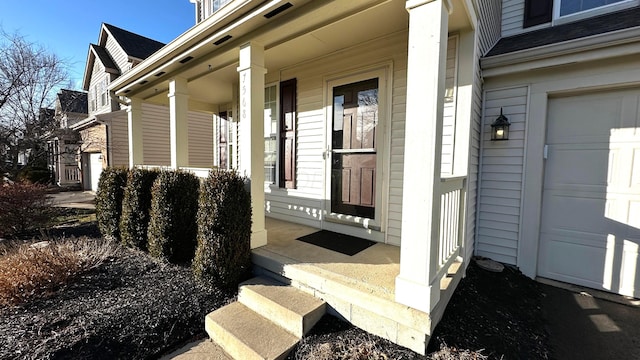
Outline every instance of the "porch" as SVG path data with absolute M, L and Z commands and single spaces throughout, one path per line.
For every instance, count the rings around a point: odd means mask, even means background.
M 433 283 L 439 283 L 439 301 L 430 313 L 426 313 L 395 301 L 396 278 L 400 273 L 400 247 L 382 243 L 378 243 L 352 256 L 346 255 L 295 239 L 316 232 L 316 228 L 266 217 L 265 222 L 268 235 L 267 245 L 252 250 L 252 260 L 254 264 L 254 274 L 271 278 L 299 289 L 320 299 L 327 303 L 327 312 L 345 320 L 362 329 L 420 353 L 424 354 L 430 337 L 435 327 L 440 320 L 453 293 L 463 275 L 466 266 L 458 256 L 459 246 L 450 243 L 451 249 L 457 248 L 447 256 L 445 261 L 441 261 L 441 277 Z M 446 240 L 440 240 L 438 246 L 446 248 Z M 427 302 L 427 299 L 415 299 L 415 301 Z M 452 222 L 449 218 L 441 223 Z

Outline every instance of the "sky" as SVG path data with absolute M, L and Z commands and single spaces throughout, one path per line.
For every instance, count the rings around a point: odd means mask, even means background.
M 195 25 L 194 5 L 187 0 L 0 0 L 0 27 L 7 33 L 17 32 L 31 42 L 40 44 L 69 62 L 71 79 L 74 89 L 80 89 L 90 43 L 97 43 L 102 21 L 161 42 L 167 43 Z

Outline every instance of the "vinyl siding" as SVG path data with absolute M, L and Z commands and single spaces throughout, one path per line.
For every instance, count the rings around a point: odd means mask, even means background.
M 142 107 L 142 112 L 143 130 L 144 134 L 143 141 L 144 161 L 145 165 L 158 166 L 171 166 L 170 148 L 169 108 L 166 106 L 144 103 Z M 200 167 L 207 168 L 212 167 L 214 158 L 213 147 L 214 132 L 213 127 L 213 119 L 212 115 L 200 112 L 189 111 L 188 116 L 189 150 L 189 162 L 188 167 Z
M 528 86 L 520 86 L 511 88 L 487 91 L 485 95 L 485 102 L 483 120 L 483 142 L 481 184 L 479 199 L 477 254 L 510 264 L 516 264 L 519 235 L 519 229 L 521 206 L 521 195 L 524 165 L 525 126 L 527 108 Z M 499 116 L 501 109 L 511 123 L 509 141 L 503 142 L 491 142 L 490 137 L 490 125 L 495 118 Z
M 524 0 L 502 0 L 502 28 L 501 30 L 503 38 L 509 36 L 523 32 L 524 6 Z
M 458 36 L 449 37 L 447 49 L 445 88 L 445 99 L 443 113 L 443 128 L 442 147 L 441 170 L 442 176 L 453 175 L 453 169 L 456 113 L 457 65 Z
M 129 167 L 128 135 L 128 117 L 126 113 L 123 113 L 110 119 L 110 137 L 109 142 L 111 153 L 111 166 L 122 166 Z
M 126 72 L 129 68 L 129 63 L 127 54 L 124 51 L 112 36 L 108 36 L 105 45 L 104 45 L 106 49 L 119 69 L 121 74 Z
M 89 103 L 89 115 L 91 115 L 109 112 L 111 111 L 110 100 L 108 96 L 106 98 L 106 103 L 101 106 L 100 101 L 100 94 L 96 88 L 106 79 L 110 79 L 110 74 L 105 72 L 105 68 L 97 57 L 94 63 L 92 72 L 88 91 L 89 91 L 88 99 Z M 91 101 L 93 95 L 96 99 L 96 108 L 92 110 L 91 107 Z
M 403 164 L 405 104 L 406 93 L 407 33 L 403 32 L 359 46 L 341 51 L 338 56 L 323 58 L 279 71 L 270 71 L 270 73 L 280 73 L 282 80 L 297 78 L 297 108 L 298 112 L 296 168 L 297 174 L 297 188 L 293 190 L 285 190 L 269 185 L 266 190 L 266 215 L 319 227 L 320 215 L 323 205 L 325 178 L 325 161 L 322 156 L 326 146 L 326 124 L 324 94 L 326 80 L 333 77 L 336 71 L 353 69 L 353 74 L 358 73 L 363 67 L 392 61 L 393 65 L 389 80 L 393 81 L 391 97 L 394 101 L 391 105 L 392 117 L 386 125 L 386 131 L 390 133 L 386 141 L 390 143 L 386 157 L 391 159 L 390 185 L 388 199 L 389 215 L 387 232 L 389 236 L 388 242 L 400 244 L 401 194 Z M 386 176 L 380 171 L 379 176 Z
M 477 223 L 478 193 L 480 154 L 481 124 L 483 104 L 483 80 L 480 67 L 476 66 L 473 89 L 473 109 L 470 129 L 469 166 L 467 180 L 467 188 L 465 252 L 468 259 L 473 253 L 477 238 L 476 229 Z M 501 34 L 501 5 L 499 1 L 480 1 L 478 5 L 477 52 L 478 57 L 487 53 L 499 39 Z M 475 59 L 474 63 L 479 64 L 479 59 Z

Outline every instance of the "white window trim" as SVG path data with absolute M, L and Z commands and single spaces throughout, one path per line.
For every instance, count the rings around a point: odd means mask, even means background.
M 265 85 L 265 89 L 270 87 L 275 86 L 275 90 L 276 114 L 275 113 L 276 121 L 276 154 L 275 173 L 274 182 L 272 183 L 265 180 L 265 185 L 271 188 L 275 189 L 279 189 L 280 165 L 280 129 L 280 110 L 280 82 L 272 82 Z
M 640 0 L 628 0 L 599 7 L 570 14 L 564 16 L 560 16 L 560 10 L 561 0 L 555 0 L 553 4 L 553 15 L 552 24 L 553 26 L 588 18 L 636 6 L 640 4 Z

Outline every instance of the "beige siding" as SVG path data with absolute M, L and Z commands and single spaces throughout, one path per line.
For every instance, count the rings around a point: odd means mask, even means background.
M 106 42 L 105 47 L 107 51 L 110 55 L 119 69 L 121 73 L 126 72 L 129 68 L 129 64 L 127 55 L 122 48 L 118 44 L 112 36 L 108 36 Z
M 502 0 L 502 36 L 504 37 L 516 34 L 522 32 L 524 13 L 524 0 Z
M 516 264 L 521 206 L 521 195 L 523 176 L 526 114 L 527 108 L 528 90 L 527 86 L 488 91 L 485 94 L 485 102 L 483 122 L 483 148 L 482 157 L 481 184 L 479 199 L 477 254 L 510 264 Z M 491 142 L 490 137 L 490 124 L 500 113 L 501 108 L 511 123 L 509 141 L 501 142 Z
M 91 115 L 109 112 L 111 111 L 110 100 L 107 95 L 105 104 L 101 105 L 100 93 L 98 91 L 99 86 L 105 79 L 109 79 L 110 76 L 111 75 L 105 72 L 105 68 L 98 58 L 96 58 L 93 68 L 89 85 L 89 92 L 88 96 L 89 100 L 89 115 Z M 91 106 L 91 100 L 95 96 L 96 102 L 95 100 L 96 108 L 92 110 Z
M 269 216 L 291 219 L 295 218 L 297 222 L 318 226 L 324 193 L 325 162 L 322 155 L 326 145 L 326 128 L 323 93 L 326 80 L 338 71 L 352 69 L 355 74 L 363 67 L 393 61 L 393 72 L 390 76 L 393 88 L 391 109 L 393 113 L 390 123 L 386 125 L 391 139 L 391 145 L 389 157 L 392 161 L 390 177 L 388 226 L 389 242 L 399 244 L 402 176 L 403 167 L 405 103 L 406 94 L 407 33 L 402 33 L 350 49 L 342 51 L 339 57 L 334 56 L 320 59 L 280 71 L 268 71 L 280 75 L 282 80 L 297 78 L 298 84 L 297 170 L 297 189 L 288 191 L 273 187 L 267 188 L 266 201 L 266 209 Z
M 213 115 L 209 114 L 190 111 L 188 118 L 189 124 L 188 128 L 189 136 L 189 166 L 192 167 L 211 168 L 214 164 L 213 154 L 214 154 L 213 146 L 214 142 Z
M 170 140 L 169 117 L 169 108 L 165 106 L 143 103 L 142 107 L 143 137 L 143 156 L 145 165 L 160 166 L 170 166 Z
M 110 131 L 109 135 L 110 137 L 109 141 L 110 145 L 111 161 L 111 166 L 122 166 L 129 167 L 128 135 L 128 117 L 125 112 L 114 117 L 110 121 Z
M 481 128 L 483 81 L 480 67 L 477 66 L 474 78 L 473 93 L 473 109 L 471 123 L 471 128 L 469 154 L 469 167 L 467 181 L 466 234 L 465 252 L 467 257 L 474 253 L 474 245 L 476 241 L 477 208 L 478 200 L 478 185 L 479 173 Z M 477 57 L 487 53 L 494 44 L 499 40 L 501 32 L 501 5 L 499 1 L 480 1 L 478 4 L 478 17 L 479 19 L 477 33 Z M 476 58 L 475 64 L 480 61 Z

